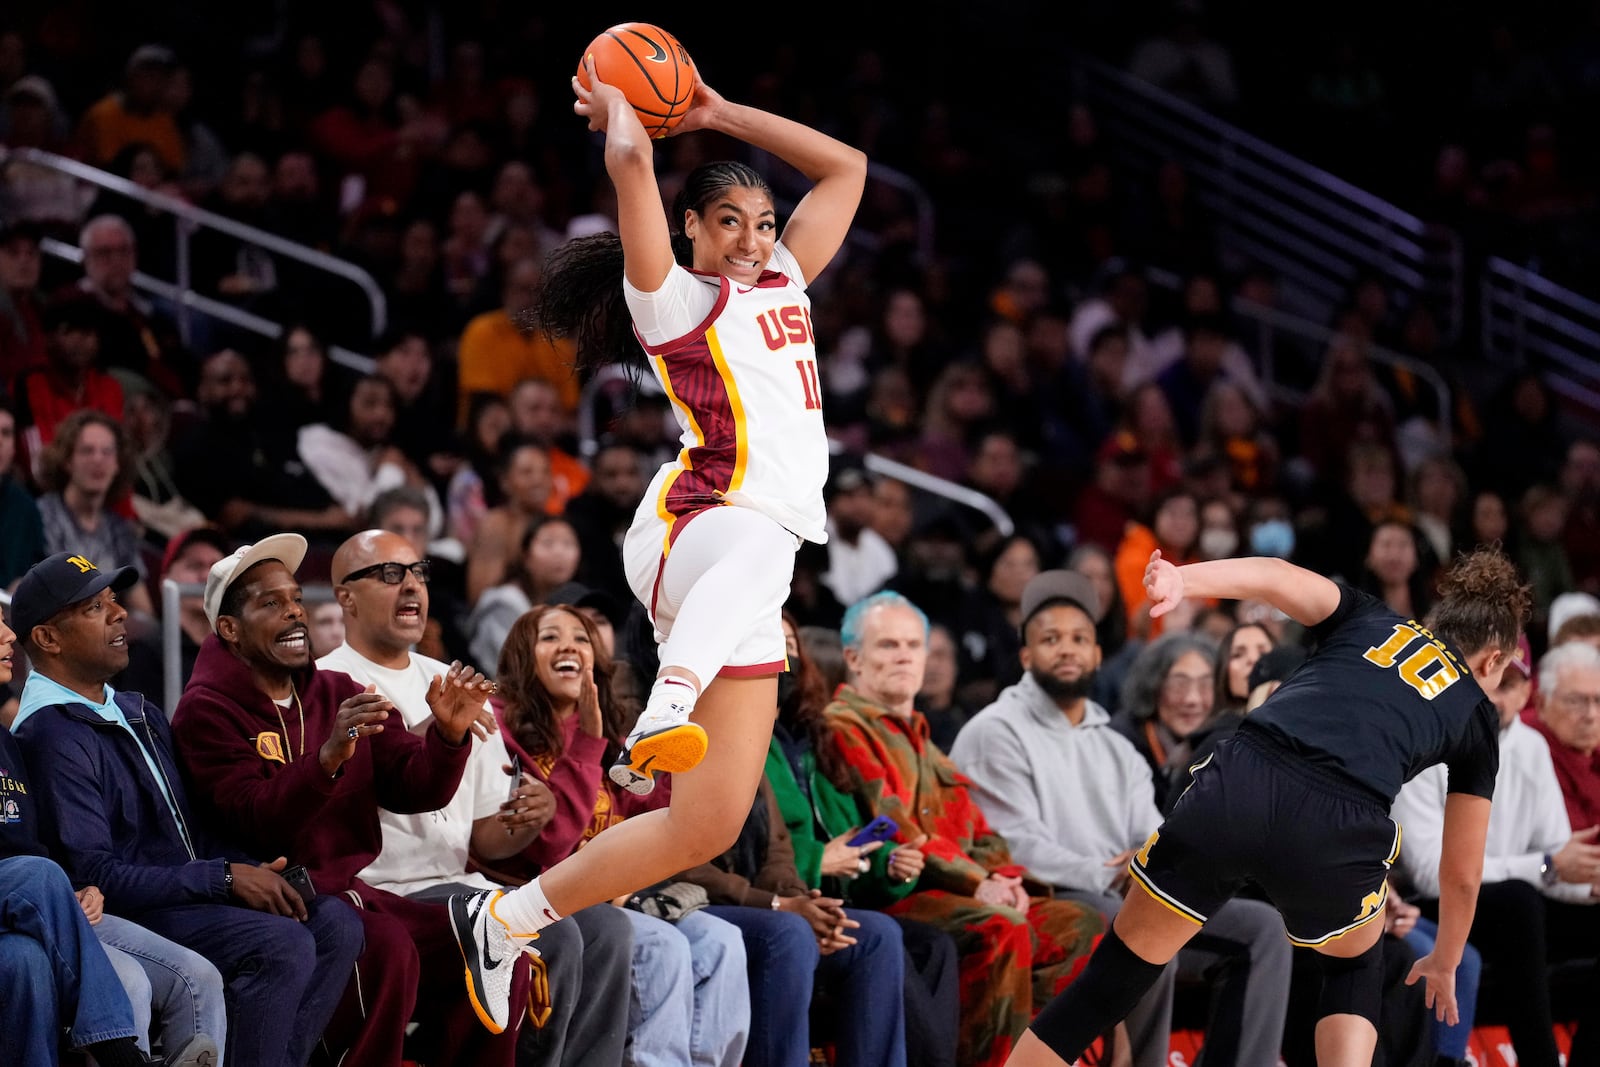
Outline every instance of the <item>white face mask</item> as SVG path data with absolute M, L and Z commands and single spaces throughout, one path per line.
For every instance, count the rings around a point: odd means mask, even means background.
M 1224 527 L 1210 527 L 1201 531 L 1198 543 L 1198 552 L 1203 559 L 1219 559 L 1232 556 L 1239 546 L 1239 536 L 1234 530 Z

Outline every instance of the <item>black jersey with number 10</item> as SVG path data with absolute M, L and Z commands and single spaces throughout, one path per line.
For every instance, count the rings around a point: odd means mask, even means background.
M 1309 630 L 1319 643 L 1312 654 L 1247 721 L 1249 727 L 1267 731 L 1305 760 L 1338 772 L 1391 804 L 1404 782 L 1435 762 L 1448 765 L 1450 791 L 1492 798 L 1499 757 L 1497 711 L 1469 671 L 1460 652 L 1413 620 L 1405 619 L 1369 595 L 1340 584 L 1341 600 L 1333 615 Z

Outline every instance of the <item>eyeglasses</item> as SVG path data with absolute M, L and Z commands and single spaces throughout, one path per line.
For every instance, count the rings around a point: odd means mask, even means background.
M 1170 696 L 1176 697 L 1184 695 L 1192 689 L 1197 691 L 1204 692 L 1210 690 L 1214 684 L 1214 675 L 1190 675 L 1174 674 L 1168 676 L 1162 683 L 1161 688 L 1162 692 Z
M 1560 694 L 1556 699 L 1567 710 L 1578 712 L 1590 709 L 1600 712 L 1600 694 L 1587 694 L 1570 692 Z
M 427 584 L 431 576 L 431 560 L 424 559 L 408 564 L 394 561 L 378 563 L 352 572 L 344 577 L 341 584 L 345 584 L 373 576 L 378 576 L 385 585 L 399 585 L 408 570 L 420 583 Z

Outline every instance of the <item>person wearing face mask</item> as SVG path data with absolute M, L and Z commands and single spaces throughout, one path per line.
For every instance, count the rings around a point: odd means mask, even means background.
M 1210 499 L 1200 507 L 1200 518 L 1201 528 L 1196 547 L 1198 556 L 1202 559 L 1222 559 L 1236 555 L 1240 542 L 1237 521 L 1232 507 L 1223 499 Z
M 1292 523 L 1285 517 L 1274 517 L 1263 519 L 1253 524 L 1249 532 L 1249 547 L 1253 555 L 1287 559 L 1293 555 L 1295 548 L 1295 532 Z

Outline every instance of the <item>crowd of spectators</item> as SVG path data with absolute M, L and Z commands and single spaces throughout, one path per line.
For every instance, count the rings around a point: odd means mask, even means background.
M 1119 886 L 1051 874 L 993 779 L 972 793 L 949 753 L 973 716 L 1031 678 L 1023 594 L 1040 573 L 1066 568 L 1090 582 L 1096 664 L 1087 696 L 1139 758 L 1157 810 L 1180 794 L 1188 755 L 1247 705 L 1258 658 L 1299 638 L 1268 604 L 1194 602 L 1152 623 L 1139 577 L 1153 548 L 1178 563 L 1252 553 L 1290 558 L 1421 618 L 1441 567 L 1460 549 L 1498 541 L 1523 569 L 1537 596 L 1523 673 L 1563 641 L 1591 640 L 1600 609 L 1600 439 L 1570 432 L 1549 386 L 1532 374 L 1481 383 L 1417 297 L 1356 276 L 1325 348 L 1278 352 L 1271 380 L 1231 310 L 1235 296 L 1270 307 L 1291 297 L 1268 269 L 1236 267 L 1172 161 L 1151 182 L 1117 167 L 1088 107 L 1052 100 L 1048 124 L 1017 103 L 997 116 L 917 79 L 876 14 L 838 70 L 818 71 L 815 26 L 772 54 L 723 56 L 688 14 L 676 29 L 723 93 L 812 120 L 920 183 L 934 206 L 934 242 L 924 245 L 913 205 L 886 182 L 870 186 L 853 241 L 813 295 L 827 424 L 841 451 L 826 488 L 830 543 L 803 547 L 787 611 L 816 678 L 805 710 L 788 706 L 768 773 L 794 765 L 755 808 L 740 847 L 698 878 L 714 896 L 709 914 L 660 929 L 583 926 L 582 953 L 609 942 L 612 970 L 549 979 L 550 988 L 608 988 L 633 966 L 630 1063 L 693 1048 L 696 1062 L 788 1061 L 771 1035 L 801 1024 L 766 984 L 711 983 L 745 967 L 751 905 L 785 901 L 818 932 L 810 951 L 831 960 L 847 906 L 894 915 L 898 929 L 849 928 L 904 947 L 902 1027 L 913 1064 L 956 1050 L 954 998 L 962 1002 L 961 1063 L 988 1062 L 1004 1044 L 993 1020 L 1010 1036 L 1068 973 L 1093 924 L 1042 907 L 1031 925 L 1008 915 L 1053 886 L 1102 900 Z M 656 671 L 651 628 L 624 581 L 617 546 L 653 468 L 679 448 L 670 401 L 649 383 L 574 377 L 571 345 L 528 328 L 546 254 L 572 237 L 615 226 L 594 143 L 566 110 L 569 61 L 596 28 L 480 3 L 446 18 L 425 5 L 377 3 L 343 15 L 227 31 L 210 18 L 91 23 L 54 10 L 0 32 L 0 144 L 59 151 L 156 190 L 360 264 L 387 295 L 389 327 L 373 337 L 356 293 L 291 259 L 214 232 L 196 234 L 185 260 L 195 290 L 281 327 L 272 343 L 135 287 L 136 272 L 171 281 L 180 267 L 172 216 L 15 158 L 0 170 L 0 588 L 56 552 L 139 573 L 126 590 L 128 662 L 102 681 L 172 712 L 159 631 L 177 625 L 185 685 L 219 642 L 216 613 L 191 596 L 164 620 L 161 580 L 198 584 L 238 547 L 292 529 L 308 538 L 298 580 L 346 590 L 304 617 L 314 655 L 377 684 L 412 730 L 427 735 L 431 701 L 379 671 L 397 642 L 428 672 L 457 659 L 506 687 L 515 671 L 525 703 L 497 708 L 504 743 L 478 742 L 456 799 L 461 838 L 418 846 L 440 864 L 431 886 L 372 876 L 387 900 L 474 878 L 524 879 L 631 812 L 598 774 Z M 891 728 L 906 746 L 892 779 L 925 773 L 952 792 L 957 821 L 931 820 L 850 878 L 837 840 L 874 813 L 861 797 L 894 792 L 850 754 L 831 758 L 827 731 L 854 715 L 858 732 Z M 1253 1019 L 1248 1035 L 1210 1029 L 1217 1041 L 1295 1044 L 1295 1004 L 1263 1004 L 1261 975 L 1281 973 L 1249 932 L 1179 964 L 1177 976 L 1232 989 L 1228 1018 Z M 1132 52 L 1137 73 L 1233 114 L 1250 101 L 1251 78 L 1234 78 L 1228 49 L 1180 27 Z M 921 618 L 926 666 L 909 695 L 876 688 L 845 609 L 887 590 L 871 620 Z M 578 798 L 515 855 L 479 849 L 478 825 L 497 817 L 512 753 L 548 793 Z M 570 605 L 560 640 L 606 650 L 602 708 L 551 693 L 573 681 L 533 651 L 550 605 Z M 1564 834 L 1508 843 L 1515 850 L 1555 848 L 1595 820 L 1593 745 L 1550 728 L 1547 743 L 1572 810 Z M 867 469 L 868 451 L 987 496 L 1011 524 Z M 396 636 L 350 627 L 362 595 L 413 596 Z M 841 796 L 827 835 L 794 814 L 793 791 L 826 777 Z M 1447 409 L 1422 381 L 1370 358 L 1373 343 L 1426 360 L 1456 390 Z M 367 904 L 386 915 L 385 951 L 438 950 L 408 907 Z M 660 142 L 664 181 L 732 147 L 697 136 Z M 361 590 L 340 567 L 358 543 L 364 563 L 432 561 Z M 1002 950 L 1029 965 L 987 990 L 976 978 Z M 419 816 L 384 813 L 382 844 L 421 834 Z M 1133 1046 L 1148 1053 L 1171 1007 L 1151 1003 Z M 685 1022 L 712 1000 L 729 1027 L 713 1034 Z M 344 892 L 361 869 L 334 856 L 326 892 Z M 79 266 L 41 255 L 49 239 L 80 250 Z M 544 1028 L 536 1062 L 571 1062 Z M 996 33 L 973 14 L 952 16 L 951 30 Z M 247 852 L 242 813 L 221 856 Z M 678 975 L 668 993 L 636 978 L 651 971 Z M 360 371 L 333 357 L 335 345 L 371 359 Z M 828 695 L 852 678 L 858 687 L 823 717 Z M 812 963 L 823 993 L 842 962 Z M 1563 859 L 1558 881 L 1594 881 Z M 1553 701 L 1577 667 L 1548 676 Z M 21 672 L 0 718 L 17 713 Z M 383 553 L 356 535 L 386 530 Z M 668 886 L 646 908 L 674 908 Z
M 1466 240 L 1470 258 L 1497 255 L 1525 263 L 1569 287 L 1594 297 L 1594 241 L 1600 205 L 1600 159 L 1587 132 L 1600 97 L 1600 9 L 1590 2 L 1517 9 L 1494 3 L 1413 3 L 1402 9 L 1360 0 L 1318 17 L 1311 33 L 1297 16 L 1234 0 L 1154 0 L 1104 9 L 1082 41 L 1085 48 L 1432 222 L 1453 228 Z

